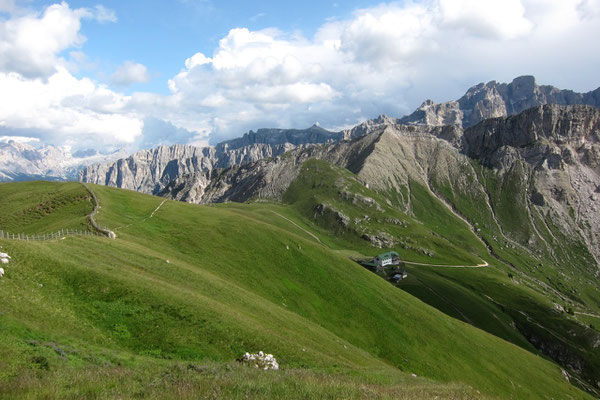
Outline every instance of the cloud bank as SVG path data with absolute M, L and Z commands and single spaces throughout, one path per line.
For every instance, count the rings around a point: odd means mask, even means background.
M 99 146 L 151 146 L 159 143 L 217 141 L 260 127 L 306 127 L 315 122 L 332 129 L 349 126 L 382 113 L 399 116 L 411 111 L 427 98 L 442 101 L 458 98 L 472 84 L 489 80 L 509 81 L 518 75 L 534 74 L 541 83 L 582 91 L 595 89 L 600 83 L 596 68 L 600 63 L 600 45 L 589 38 L 600 37 L 600 0 L 427 0 L 384 4 L 355 11 L 350 18 L 327 21 L 310 37 L 297 32 L 286 32 L 275 28 L 255 31 L 242 27 L 232 28 L 210 54 L 196 53 L 181 61 L 181 71 L 167 81 L 170 93 L 166 95 L 144 92 L 123 95 L 121 87 L 150 80 L 147 67 L 127 60 L 116 70 L 107 84 L 73 76 L 63 55 L 66 50 L 83 49 L 85 39 L 80 32 L 82 21 L 94 19 L 100 22 L 116 22 L 117 16 L 103 8 L 71 9 L 66 2 L 53 5 L 39 13 L 12 16 L 0 22 L 0 128 L 21 129 L 44 141 L 66 142 L 75 147 L 80 143 L 95 143 Z M 4 0 L 4 8 L 13 4 Z

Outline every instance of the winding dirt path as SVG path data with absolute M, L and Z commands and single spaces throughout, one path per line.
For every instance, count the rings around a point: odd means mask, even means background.
M 452 268 L 484 268 L 489 266 L 489 263 L 488 263 L 484 261 L 483 263 L 475 265 L 452 265 L 438 264 L 420 263 L 403 260 L 399 260 L 402 262 L 406 264 L 416 265 L 427 266 L 435 267 Z
M 164 199 L 151 214 L 150 216 L 145 219 L 146 220 L 147 220 L 153 217 L 155 214 L 167 200 L 168 199 Z
M 300 226 L 296 223 L 288 218 L 272 210 L 270 211 L 275 214 L 289 222 L 301 230 L 309 235 L 315 239 L 318 243 L 323 244 L 319 238 L 314 234 L 311 232 Z
M 87 216 L 93 228 L 97 231 L 109 238 L 114 239 L 116 236 L 114 232 L 107 228 L 102 227 L 97 224 L 94 218 L 95 215 L 99 212 L 100 204 L 95 194 L 89 186 L 85 183 L 81 182 L 81 183 L 91 196 L 94 204 L 94 208 L 92 212 Z
M 592 317 L 599 318 L 600 318 L 600 315 L 588 313 L 582 312 L 574 311 L 574 314 L 578 314 Z

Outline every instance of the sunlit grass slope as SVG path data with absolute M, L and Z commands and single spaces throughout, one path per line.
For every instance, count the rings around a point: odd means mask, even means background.
M 97 222 L 116 231 L 117 240 L 97 237 L 68 237 L 64 240 L 40 242 L 2 241 L 3 249 L 14 258 L 0 284 L 3 297 L 0 313 L 0 396 L 41 398 L 124 397 L 199 397 L 330 398 L 434 398 L 512 397 L 517 398 L 586 398 L 585 394 L 566 382 L 557 365 L 435 310 L 308 237 L 222 207 L 205 207 L 167 201 L 157 210 L 163 199 L 122 190 L 93 186 L 102 206 Z M 263 374 L 240 367 L 233 361 L 245 352 L 261 350 L 275 354 L 283 370 Z M 43 198 L 47 188 L 14 184 L 14 191 L 27 190 L 30 197 Z
M 60 229 L 72 229 L 85 230 L 87 222 L 85 216 L 93 210 L 89 194 L 81 184 L 73 182 L 59 184 L 52 182 L 36 181 L 34 182 L 24 182 L 17 185 L 6 183 L 0 183 L 0 229 L 12 233 L 39 234 L 54 232 Z
M 406 260 L 434 263 L 461 264 L 474 265 L 481 263 L 481 259 L 473 255 L 486 250 L 460 221 L 453 220 L 448 216 L 440 220 L 436 231 L 402 212 L 381 194 L 371 190 L 360 183 L 354 174 L 345 169 L 337 167 L 325 161 L 310 158 L 303 164 L 299 177 L 291 183 L 282 200 L 305 217 L 314 221 L 319 227 L 328 231 L 330 236 L 334 237 L 338 244 L 348 245 L 367 254 L 374 255 L 384 250 L 378 249 L 365 239 L 365 235 L 384 237 L 389 234 L 394 237 L 395 244 L 382 247 L 399 251 Z M 433 212 L 440 204 L 423 204 L 429 199 L 424 196 L 420 201 L 421 206 Z M 341 221 L 340 214 L 348 218 L 346 222 Z M 447 230 L 453 230 L 449 235 Z M 320 211 L 325 206 L 325 211 Z

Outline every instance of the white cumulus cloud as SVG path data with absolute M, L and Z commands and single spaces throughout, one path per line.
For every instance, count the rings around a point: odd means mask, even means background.
M 46 80 L 39 79 L 29 80 L 16 73 L 0 73 L 0 93 L 11 93 L 11 96 L 0 96 L 0 126 L 32 132 L 43 140 L 73 145 L 79 142 L 95 142 L 103 146 L 116 142 L 124 144 L 131 143 L 142 133 L 143 123 L 135 114 L 125 110 L 128 101 L 127 97 L 111 91 L 105 87 L 99 86 L 89 79 L 76 79 L 64 68 L 58 67 L 58 71 Z
M 350 125 L 381 113 L 400 116 L 411 111 L 427 98 L 443 101 L 457 98 L 471 85 L 483 80 L 509 81 L 518 75 L 535 74 L 540 82 L 580 90 L 592 90 L 600 83 L 592 67 L 600 62 L 600 50 L 586 39 L 600 35 L 600 0 L 425 0 L 383 4 L 355 11 L 351 18 L 324 23 L 313 37 L 272 29 L 254 31 L 244 28 L 235 28 L 222 38 L 212 54 L 196 53 L 186 60 L 181 72 L 169 80 L 170 100 L 180 110 L 190 110 L 175 116 L 172 111 L 153 109 L 188 129 L 201 129 L 212 134 L 212 141 L 241 134 L 245 130 L 262 126 L 307 126 L 316 120 L 331 128 Z M 165 102 L 155 97 L 154 104 Z
M 151 78 L 146 66 L 142 64 L 130 61 L 126 61 L 116 69 L 116 70 L 111 76 L 111 81 L 118 86 L 128 86 L 134 83 L 141 83 L 148 82 Z
M 86 54 L 79 50 L 85 39 L 80 32 L 82 19 L 94 19 L 100 22 L 115 21 L 114 13 L 100 5 L 92 10 L 84 8 L 71 9 L 66 2 L 54 4 L 37 13 L 27 9 L 17 9 L 12 2 L 0 4 L 10 15 L 0 21 L 0 134 L 5 137 L 21 136 L 59 145 L 94 145 L 100 147 L 133 143 L 143 132 L 143 118 L 134 111 L 126 109 L 130 98 L 114 91 L 88 78 L 75 78 L 67 68 L 86 62 Z M 61 54 L 69 50 L 70 60 L 65 60 Z
M 65 61 L 58 54 L 68 48 L 80 46 L 86 39 L 80 34 L 81 18 L 92 16 L 87 9 L 71 9 L 66 2 L 49 6 L 41 15 L 31 14 L 9 19 L 5 21 L 0 21 L 0 71 L 8 71 L 17 72 L 26 77 L 47 77 L 56 71 L 56 66 L 61 64 Z
M 334 129 L 349 126 L 382 113 L 397 116 L 410 112 L 426 99 L 444 101 L 457 98 L 471 85 L 488 80 L 509 81 L 518 75 L 533 74 L 542 83 L 584 92 L 600 86 L 597 68 L 600 63 L 600 45 L 592 39 L 600 36 L 600 0 L 407 0 L 356 10 L 349 18 L 327 20 L 310 36 L 274 28 L 254 31 L 244 27 L 233 27 L 211 51 L 194 52 L 181 61 L 181 70 L 167 81 L 170 94 L 139 92 L 125 95 L 91 79 L 74 77 L 68 68 L 86 61 L 80 29 L 83 20 L 114 21 L 113 13 L 102 8 L 72 9 L 64 2 L 50 6 L 36 14 L 24 13 L 0 20 L 0 135 L 38 137 L 43 141 L 78 143 L 96 141 L 100 146 L 125 144 L 144 146 L 175 141 L 201 143 L 209 136 L 212 143 L 261 127 L 306 127 L 318 120 L 323 127 Z M 148 67 L 131 61 L 124 61 L 109 79 L 117 87 L 150 80 Z M 10 1 L 0 0 L 0 9 L 14 5 Z M 71 54 L 69 61 L 62 59 L 64 51 Z

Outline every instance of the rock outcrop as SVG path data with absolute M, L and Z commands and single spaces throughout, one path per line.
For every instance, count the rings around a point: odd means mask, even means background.
M 546 105 L 529 109 L 520 114 L 506 118 L 489 119 L 465 131 L 463 138 L 463 152 L 504 177 L 515 175 L 515 168 L 521 168 L 519 173 L 526 184 L 524 191 L 529 192 L 528 202 L 539 209 L 543 215 L 550 215 L 554 224 L 570 235 L 584 238 L 595 256 L 600 260 L 600 197 L 596 191 L 600 183 L 600 109 L 588 106 L 568 106 Z
M 538 86 L 533 76 L 522 76 L 515 79 L 509 84 L 493 81 L 479 84 L 470 88 L 465 95 L 458 100 L 437 104 L 430 100 L 425 101 L 415 112 L 400 119 L 400 123 L 409 124 L 448 125 L 454 125 L 466 128 L 470 127 L 485 119 L 515 115 L 527 109 L 545 104 L 568 105 L 582 104 L 600 107 L 600 88 L 586 93 L 577 93 L 570 90 L 561 90 L 551 86 L 544 85 Z
M 342 133 L 330 132 L 315 125 L 305 130 L 287 129 L 261 129 L 256 132 L 251 131 L 240 138 L 220 143 L 214 147 L 199 147 L 188 145 L 161 146 L 155 149 L 141 151 L 112 163 L 94 165 L 83 169 L 79 175 L 80 181 L 129 189 L 151 194 L 170 193 L 176 198 L 192 202 L 204 202 L 201 196 L 212 178 L 219 175 L 216 171 L 236 166 L 241 166 L 265 159 L 276 157 L 292 149 L 310 144 L 331 142 L 342 138 Z M 220 198 L 218 188 L 213 188 L 211 198 Z

